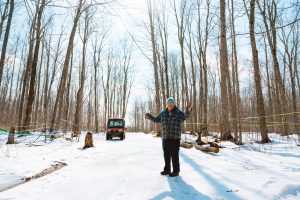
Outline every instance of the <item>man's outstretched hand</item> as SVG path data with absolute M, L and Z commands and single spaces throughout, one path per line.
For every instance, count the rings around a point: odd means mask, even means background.
M 145 117 L 146 119 L 150 119 L 151 118 L 151 114 L 149 113 L 145 113 Z
M 188 105 L 186 108 L 186 110 L 187 112 L 191 112 L 192 110 L 192 105 Z

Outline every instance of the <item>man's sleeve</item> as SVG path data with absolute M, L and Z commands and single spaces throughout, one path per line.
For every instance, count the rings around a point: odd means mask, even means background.
M 160 123 L 161 122 L 161 118 L 162 112 L 156 117 L 155 117 L 151 115 L 150 114 L 150 118 L 149 119 L 154 122 L 156 123 Z
M 183 121 L 187 120 L 190 116 L 190 113 L 192 112 L 189 111 L 184 112 L 186 113 L 182 112 L 182 121 Z

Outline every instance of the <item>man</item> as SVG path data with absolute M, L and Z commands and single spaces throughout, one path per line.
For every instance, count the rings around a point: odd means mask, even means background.
M 192 109 L 192 106 L 187 106 L 186 113 L 183 112 L 176 107 L 175 99 L 171 97 L 167 99 L 166 109 L 161 112 L 157 117 L 155 117 L 148 113 L 145 114 L 145 118 L 150 120 L 156 123 L 161 123 L 161 130 L 162 144 L 164 155 L 165 166 L 164 169 L 161 173 L 161 175 L 168 175 L 172 177 L 178 176 L 180 171 L 179 156 L 180 143 L 182 127 L 182 122 L 188 118 Z M 172 161 L 173 172 L 171 174 L 171 159 Z

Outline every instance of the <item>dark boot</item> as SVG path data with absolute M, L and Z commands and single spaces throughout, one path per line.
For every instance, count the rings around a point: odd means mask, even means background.
M 173 172 L 169 174 L 170 177 L 174 177 L 179 176 L 179 172 Z
M 168 171 L 163 171 L 159 173 L 162 175 L 169 175 L 171 173 Z

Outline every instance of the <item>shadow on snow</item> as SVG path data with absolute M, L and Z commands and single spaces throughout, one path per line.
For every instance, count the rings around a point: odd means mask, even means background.
M 187 183 L 179 176 L 179 177 L 172 178 L 168 178 L 168 182 L 170 187 L 170 191 L 166 191 L 159 194 L 153 198 L 151 199 L 154 200 L 159 200 L 169 198 L 171 198 L 175 200 L 182 200 L 186 199 L 201 200 L 210 200 L 211 198 L 201 193 L 192 186 Z
M 200 192 L 194 187 L 186 182 L 179 176 L 180 177 L 172 178 L 168 178 L 169 188 L 170 186 L 170 191 L 165 191 L 152 198 L 154 200 L 159 200 L 169 198 L 176 200 L 190 199 L 197 200 L 208 200 L 212 199 L 212 198 Z M 235 200 L 240 200 L 241 198 L 237 196 L 233 193 L 229 192 L 227 192 L 231 190 L 210 176 L 202 170 L 202 167 L 187 155 L 181 152 L 180 151 L 181 158 L 185 161 L 191 166 L 201 175 L 216 189 L 218 196 L 226 199 Z M 199 188 L 201 187 L 200 185 Z

